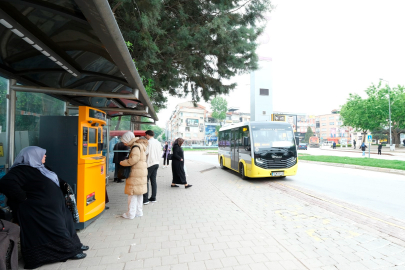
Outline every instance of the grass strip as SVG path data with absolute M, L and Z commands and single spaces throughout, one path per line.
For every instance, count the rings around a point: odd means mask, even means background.
M 345 164 L 364 166 L 376 167 L 381 168 L 385 168 L 401 170 L 405 170 L 405 161 L 395 160 L 387 160 L 371 158 L 357 158 L 347 157 L 327 156 L 319 155 L 321 156 L 307 155 L 302 155 L 302 157 L 300 153 L 299 158 L 300 160 L 304 160 L 321 162 L 325 162 Z

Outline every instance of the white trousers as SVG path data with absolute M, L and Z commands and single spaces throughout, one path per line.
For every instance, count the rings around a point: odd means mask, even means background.
M 136 216 L 143 216 L 143 195 L 128 195 L 128 211 L 122 215 L 126 218 L 132 219 Z

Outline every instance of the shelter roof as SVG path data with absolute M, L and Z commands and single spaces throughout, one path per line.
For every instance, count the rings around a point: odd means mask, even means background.
M 32 92 L 48 89 L 48 94 L 77 106 L 83 105 L 101 108 L 110 108 L 107 112 L 109 116 L 126 115 L 141 115 L 157 120 L 157 116 L 146 92 L 107 0 L 1 0 L 0 5 L 0 73 L 7 78 L 14 79 L 24 87 L 31 88 Z

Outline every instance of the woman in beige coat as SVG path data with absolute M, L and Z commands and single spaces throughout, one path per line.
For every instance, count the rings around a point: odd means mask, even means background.
M 122 166 L 131 166 L 131 171 L 129 177 L 126 179 L 125 192 L 128 196 L 128 211 L 122 215 L 123 218 L 132 219 L 135 217 L 140 217 L 144 215 L 142 210 L 143 204 L 143 196 L 147 191 L 147 173 L 148 175 L 145 150 L 148 144 L 148 140 L 144 139 L 136 138 L 133 132 L 127 132 L 122 136 L 121 140 L 125 145 L 129 146 L 131 150 L 128 159 L 121 161 L 120 164 Z

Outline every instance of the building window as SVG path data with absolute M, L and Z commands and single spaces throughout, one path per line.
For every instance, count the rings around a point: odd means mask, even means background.
M 326 128 L 322 128 L 322 131 L 326 131 L 327 129 Z
M 318 128 L 316 128 L 316 132 L 319 132 L 321 130 Z
M 268 96 L 269 94 L 269 89 L 260 89 L 260 95 L 264 96 Z
M 339 120 L 338 125 L 342 125 L 342 121 L 341 123 Z
M 326 126 L 326 123 L 322 123 L 322 126 Z
M 334 125 L 334 122 L 330 122 L 329 125 Z
M 181 111 L 180 116 L 183 116 L 183 113 Z
M 334 120 L 334 119 L 333 115 L 332 117 L 329 117 L 329 120 Z
M 185 131 L 188 132 L 190 132 L 190 127 L 185 127 Z

